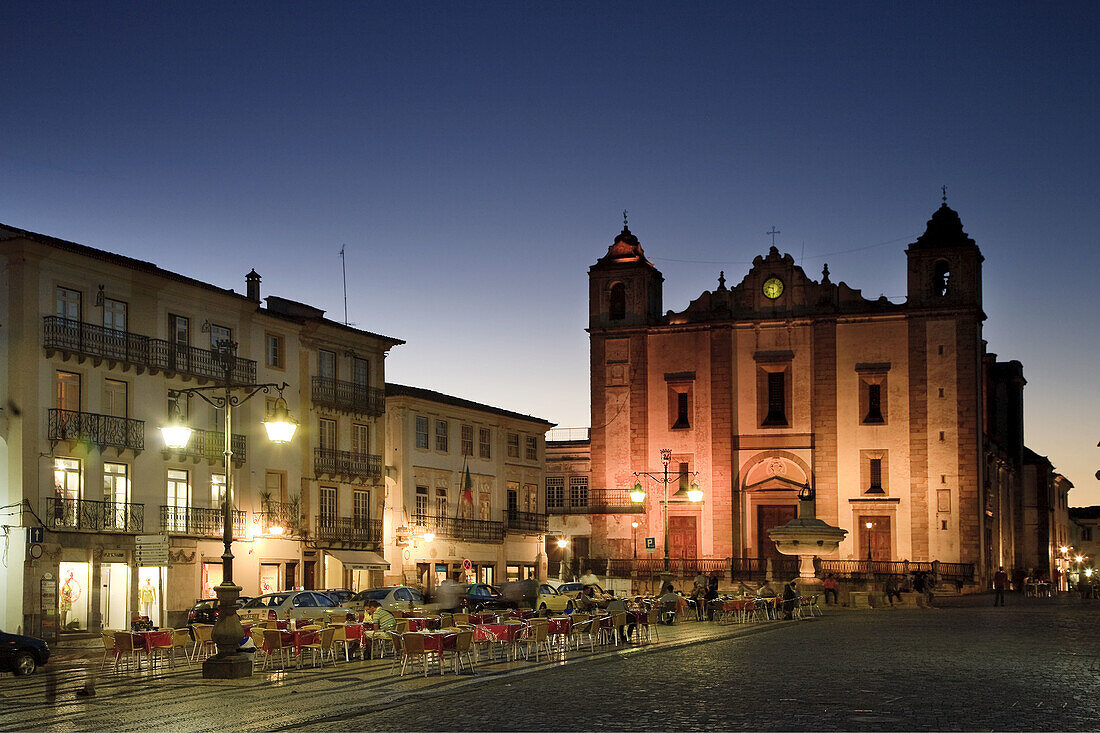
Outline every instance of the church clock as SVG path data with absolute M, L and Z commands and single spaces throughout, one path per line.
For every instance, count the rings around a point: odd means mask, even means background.
M 762 290 L 764 295 L 768 298 L 774 300 L 782 295 L 784 288 L 784 284 L 779 278 L 774 276 L 768 278 L 763 284 Z

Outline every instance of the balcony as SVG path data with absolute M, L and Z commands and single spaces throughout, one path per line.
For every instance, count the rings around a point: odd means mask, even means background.
M 144 532 L 144 505 L 142 504 L 49 497 L 45 499 L 43 522 L 47 528 L 58 530 L 111 532 L 136 534 Z
M 384 390 L 350 382 L 315 375 L 312 379 L 312 400 L 315 405 L 327 406 L 337 410 L 369 416 L 379 416 L 385 413 L 385 397 Z
M 144 421 L 121 417 L 76 411 L 51 408 L 48 412 L 48 437 L 53 446 L 62 441 L 80 441 L 92 444 L 102 448 L 107 447 L 138 452 L 144 450 Z
M 270 500 L 263 502 L 263 510 L 257 515 L 264 534 L 272 534 L 271 529 L 277 526 L 281 531 L 281 535 L 285 537 L 297 537 L 301 535 L 300 514 L 300 505 L 299 501 L 287 502 Z
M 221 538 L 223 534 L 223 510 L 218 508 L 165 506 L 160 506 L 161 530 L 169 534 L 213 538 Z M 243 537 L 246 519 L 246 511 L 233 510 L 233 537 L 239 539 Z
M 164 448 L 163 452 L 166 456 L 174 454 L 183 458 L 191 458 L 196 461 L 204 459 L 211 463 L 215 463 L 224 459 L 224 432 L 193 429 L 187 445 L 181 449 L 174 449 Z M 244 435 L 233 434 L 231 444 L 233 455 L 233 462 L 238 466 L 244 463 L 246 459 L 246 440 Z
M 381 456 L 377 455 L 355 453 L 346 451 L 316 448 L 314 459 L 314 471 L 317 476 L 341 477 L 349 479 L 378 480 L 382 478 L 382 467 Z
M 159 372 L 204 380 L 223 380 L 226 376 L 225 358 L 217 351 L 176 344 L 172 342 L 56 316 L 44 316 L 43 345 L 49 357 L 55 352 L 75 356 L 80 360 L 91 357 L 97 365 L 102 360 L 143 371 Z M 250 384 L 256 381 L 256 361 L 233 356 L 228 371 L 231 382 L 235 384 Z
M 548 515 L 539 513 L 527 512 L 509 509 L 505 513 L 507 531 L 528 532 L 544 534 L 548 531 Z
M 630 489 L 591 489 L 586 492 L 581 492 L 577 495 L 567 496 L 568 501 L 563 503 L 553 503 L 551 495 L 547 495 L 547 514 L 622 514 L 645 513 L 645 503 L 637 504 L 632 502 L 630 496 Z
M 506 527 L 503 522 L 423 515 L 415 515 L 414 522 L 428 532 L 434 533 L 437 538 L 463 540 L 479 542 L 503 542 Z
M 382 520 L 374 520 L 355 517 L 333 517 L 317 516 L 315 540 L 319 543 L 331 543 L 338 542 L 351 545 L 364 545 L 379 546 L 382 541 Z

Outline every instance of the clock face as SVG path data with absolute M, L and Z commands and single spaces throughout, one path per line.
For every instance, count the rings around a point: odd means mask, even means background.
M 773 300 L 780 297 L 784 289 L 784 284 L 779 278 L 774 276 L 768 278 L 764 283 L 762 289 L 764 295 L 768 298 Z

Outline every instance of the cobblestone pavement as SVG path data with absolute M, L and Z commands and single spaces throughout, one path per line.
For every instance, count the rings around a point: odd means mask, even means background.
M 84 672 L 77 669 L 28 679 L 0 678 L 0 729 L 71 730 L 590 730 L 845 730 L 1096 730 L 1100 725 L 1100 603 L 1065 598 L 1045 600 L 1011 598 L 1007 608 L 992 608 L 990 596 L 943 600 L 946 609 L 830 611 L 821 619 L 737 626 L 688 623 L 662 634 L 661 643 L 589 655 L 571 653 L 567 660 L 537 665 L 525 662 L 479 666 L 476 675 L 395 679 L 384 662 L 342 664 L 335 669 L 280 672 L 234 682 L 203 681 L 195 670 L 156 675 L 102 676 L 95 699 L 83 700 L 72 695 Z

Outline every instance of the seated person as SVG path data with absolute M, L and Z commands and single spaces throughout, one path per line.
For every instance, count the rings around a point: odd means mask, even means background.
M 671 583 L 667 583 L 664 587 L 664 593 L 657 599 L 660 610 L 662 623 L 671 625 L 679 606 L 682 597 L 673 591 L 673 587 Z
M 384 608 L 375 600 L 368 600 L 365 604 L 365 616 L 364 621 L 376 623 L 378 631 L 387 632 L 393 631 L 396 627 L 397 623 L 395 616 L 388 610 Z
M 574 608 L 580 612 L 588 612 L 598 607 L 595 595 L 595 589 L 591 586 L 586 588 L 574 599 L 573 604 Z
M 884 591 L 890 605 L 892 606 L 895 598 L 900 602 L 902 598 L 897 579 L 892 575 L 887 577 L 884 584 Z
M 760 583 L 755 595 L 764 598 L 776 598 L 778 594 L 770 585 L 766 580 Z

